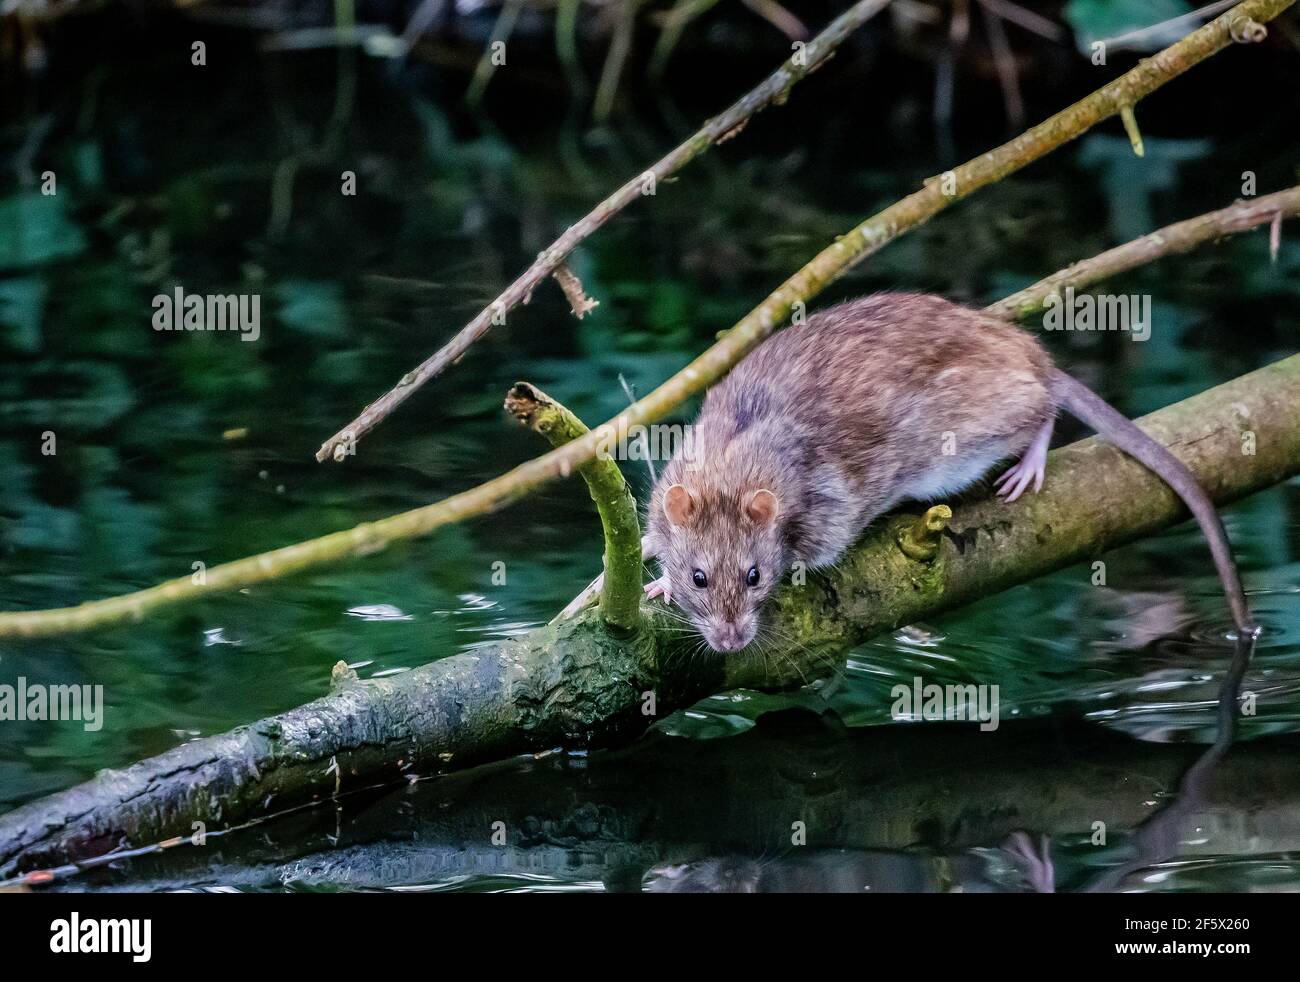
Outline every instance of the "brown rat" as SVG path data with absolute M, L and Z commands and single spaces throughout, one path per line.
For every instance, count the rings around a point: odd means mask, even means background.
M 966 489 L 1005 457 L 1022 456 L 999 480 L 1000 494 L 1013 501 L 1029 487 L 1040 488 L 1056 411 L 1062 407 L 1165 479 L 1186 503 L 1207 536 L 1239 633 L 1254 633 L 1225 533 L 1211 502 L 1182 462 L 1076 380 L 1057 369 L 1037 339 L 1016 327 L 933 295 L 879 294 L 830 307 L 766 340 L 708 393 L 683 451 L 672 459 L 652 489 L 646 549 L 659 560 L 663 576 L 647 586 L 647 594 L 678 603 L 714 651 L 739 651 L 758 634 L 760 606 L 796 561 L 812 568 L 831 566 L 875 518 L 906 500 L 926 501 Z

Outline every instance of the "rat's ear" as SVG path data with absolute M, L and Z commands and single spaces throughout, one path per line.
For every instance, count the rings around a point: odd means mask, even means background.
M 684 486 L 680 484 L 674 484 L 668 488 L 664 495 L 663 502 L 663 510 L 670 523 L 677 526 L 686 525 L 694 509 L 695 503 L 690 491 Z
M 744 508 L 746 514 L 751 521 L 760 526 L 770 525 L 775 519 L 778 512 L 778 502 L 776 497 L 770 490 L 760 489 L 751 493 L 747 499 Z

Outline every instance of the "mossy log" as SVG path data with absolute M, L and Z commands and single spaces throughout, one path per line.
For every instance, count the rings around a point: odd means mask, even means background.
M 781 643 L 775 657 L 689 658 L 690 644 L 655 604 L 645 604 L 638 631 L 626 641 L 614 638 L 596 609 L 494 646 L 440 660 L 399 676 L 363 682 L 339 666 L 331 694 L 309 704 L 215 737 L 199 740 L 0 815 L 0 875 L 9 875 L 191 833 L 195 821 L 212 831 L 346 792 L 559 746 L 609 746 L 630 742 L 658 717 L 721 690 L 740 687 L 772 690 L 793 687 L 833 670 L 846 650 L 869 637 L 1081 561 L 1185 519 L 1181 504 L 1162 480 L 1095 437 L 1051 453 L 1044 490 L 1011 504 L 991 499 L 955 506 L 950 519 L 931 509 L 917 529 L 919 506 L 886 518 L 870 531 L 836 571 L 778 591 L 770 612 Z M 1141 425 L 1186 462 L 1218 503 L 1226 503 L 1300 473 L 1300 356 L 1294 356 L 1145 417 Z

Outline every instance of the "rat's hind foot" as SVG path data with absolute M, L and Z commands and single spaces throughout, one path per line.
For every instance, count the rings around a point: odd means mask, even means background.
M 1039 491 L 1043 484 L 1047 454 L 1053 429 L 1054 420 L 1049 419 L 1040 429 L 1018 463 L 1002 475 L 996 482 L 999 496 L 1003 496 L 1008 503 L 1017 500 L 1032 482 L 1035 493 Z
M 662 596 L 666 605 L 670 605 L 672 601 L 670 584 L 667 576 L 663 576 L 646 584 L 644 588 L 647 599 L 653 599 Z

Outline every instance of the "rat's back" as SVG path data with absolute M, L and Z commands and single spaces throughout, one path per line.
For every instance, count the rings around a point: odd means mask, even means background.
M 1034 336 L 993 318 L 933 295 L 886 293 L 846 302 L 818 312 L 769 338 L 709 393 L 696 426 L 714 446 L 750 429 L 766 429 L 776 439 L 776 450 L 797 456 L 805 473 L 829 473 L 843 481 L 851 497 L 866 504 L 867 519 L 905 499 L 921 500 L 961 490 L 978 478 L 999 458 L 1022 450 L 1054 412 L 1050 358 Z

